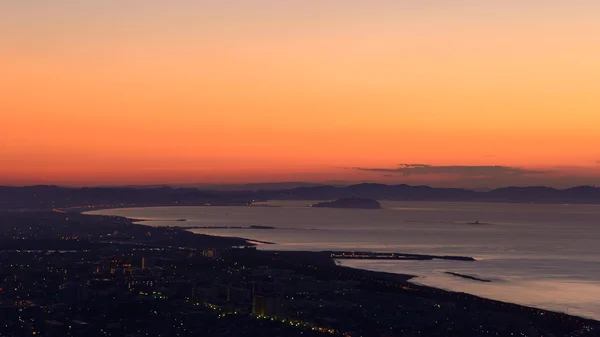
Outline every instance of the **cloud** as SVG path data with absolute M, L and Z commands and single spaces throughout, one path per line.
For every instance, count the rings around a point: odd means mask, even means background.
M 401 174 L 402 176 L 421 175 L 454 175 L 470 177 L 514 177 L 539 175 L 551 172 L 548 171 L 537 170 L 506 166 L 470 166 L 462 165 L 440 166 L 436 166 L 424 164 L 401 164 L 396 168 L 381 168 L 355 167 L 349 168 L 360 171 L 391 173 Z

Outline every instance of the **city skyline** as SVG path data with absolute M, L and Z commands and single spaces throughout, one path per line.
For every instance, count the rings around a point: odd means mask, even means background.
M 358 1 L 183 1 L 178 3 L 62 0 L 49 3 L 18 1 L 0 4 L 0 74 L 2 129 L 0 133 L 0 185 L 52 184 L 78 186 L 278 182 L 295 181 L 325 183 L 330 181 L 423 184 L 435 186 L 490 187 L 517 185 L 542 185 L 563 187 L 600 183 L 600 113 L 600 49 L 593 41 L 600 33 L 600 5 L 595 1 L 489 1 L 459 0 L 450 4 L 441 0 L 413 3 L 386 0 L 373 3 Z

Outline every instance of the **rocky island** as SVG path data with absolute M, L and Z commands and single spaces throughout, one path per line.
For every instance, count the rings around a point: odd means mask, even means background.
M 335 208 L 341 208 L 364 209 L 381 209 L 381 204 L 377 200 L 362 198 L 341 198 L 336 200 L 328 202 L 321 202 L 313 205 L 310 207 Z

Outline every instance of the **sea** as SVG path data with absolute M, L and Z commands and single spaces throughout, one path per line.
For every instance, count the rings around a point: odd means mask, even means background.
M 431 202 L 383 202 L 380 210 L 313 208 L 307 206 L 317 201 L 271 201 L 265 204 L 251 206 L 163 207 L 108 209 L 88 212 L 92 214 L 114 215 L 147 220 L 143 224 L 156 226 L 209 227 L 245 227 L 241 228 L 194 228 L 192 232 L 212 235 L 238 237 L 273 243 L 259 245 L 259 249 L 316 251 L 325 250 L 344 250 L 466 256 L 476 258 L 475 262 L 442 260 L 414 261 L 374 260 L 339 260 L 342 265 L 369 270 L 415 275 L 411 282 L 453 291 L 469 293 L 483 297 L 556 311 L 600 320 L 600 205 L 569 205 Z M 492 281 L 482 282 L 450 275 L 446 272 L 458 273 Z M 250 229 L 249 226 L 268 226 L 274 229 Z

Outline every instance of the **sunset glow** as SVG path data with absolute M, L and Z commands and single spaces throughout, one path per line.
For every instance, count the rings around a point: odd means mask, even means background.
M 73 185 L 264 182 L 269 181 L 373 181 L 475 186 L 514 184 L 544 184 L 559 186 L 600 183 L 600 2 L 594 0 L 416 1 L 280 1 L 268 0 L 246 1 L 26 1 L 4 1 L 0 6 L 0 185 L 55 184 Z M 498 166 L 535 171 L 514 175 L 482 176 L 449 169 L 433 174 L 409 174 L 392 171 L 404 163 L 436 166 Z

